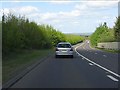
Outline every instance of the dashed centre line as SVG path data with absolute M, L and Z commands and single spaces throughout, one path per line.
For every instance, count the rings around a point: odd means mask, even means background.
M 85 59 L 83 58 L 82 58 L 83 60 Z
M 119 80 L 110 75 L 107 75 L 107 77 L 108 77 L 114 81 L 118 82 Z
M 106 57 L 108 56 L 104 55 L 102 56 Z
M 89 65 L 94 65 L 91 63 L 89 63 Z

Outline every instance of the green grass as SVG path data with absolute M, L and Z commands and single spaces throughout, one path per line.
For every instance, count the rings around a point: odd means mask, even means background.
M 18 50 L 16 53 L 12 53 L 8 56 L 3 57 L 3 63 L 2 61 L 3 68 L 2 66 L 3 73 L 2 71 L 3 78 L 2 76 L 3 82 L 3 83 L 7 82 L 7 81 L 18 74 L 22 71 L 27 67 L 33 64 L 37 61 L 42 59 L 43 58 L 47 56 L 52 52 L 53 52 L 53 49 L 44 49 L 42 50 L 23 50 L 18 52 Z

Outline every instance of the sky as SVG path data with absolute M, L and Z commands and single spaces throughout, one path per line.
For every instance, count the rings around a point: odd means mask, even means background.
M 112 28 L 113 27 L 116 20 L 116 17 L 118 17 L 118 1 L 120 0 L 75 0 L 72 1 L 68 0 L 60 0 L 62 1 L 56 0 L 58 1 L 52 0 L 37 1 L 33 0 L 28 1 L 16 0 L 3 0 L 1 4 L 0 5 L 0 20 L 3 13 L 7 14 L 10 12 L 16 15 L 16 16 L 21 15 L 23 15 L 31 21 L 33 21 L 37 23 L 38 25 L 45 24 L 51 25 L 56 29 L 64 33 L 90 33 L 95 31 L 96 27 L 97 27 L 102 23 L 107 22 L 107 25 Z

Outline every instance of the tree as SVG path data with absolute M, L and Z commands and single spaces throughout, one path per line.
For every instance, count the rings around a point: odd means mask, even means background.
M 90 40 L 91 40 L 91 44 L 94 46 L 97 46 L 97 43 L 104 42 L 111 42 L 115 40 L 114 37 L 114 30 L 108 27 L 106 22 L 104 22 L 103 26 L 102 24 L 98 27 L 97 27 L 95 32 L 91 35 Z
M 120 16 L 119 16 L 116 21 L 115 24 L 114 28 L 115 32 L 115 35 L 116 41 L 120 41 Z

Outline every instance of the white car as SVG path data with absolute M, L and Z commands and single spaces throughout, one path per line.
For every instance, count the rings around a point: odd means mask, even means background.
M 73 50 L 72 45 L 68 42 L 61 42 L 57 44 L 56 48 L 55 57 L 57 58 L 59 56 L 71 56 L 69 57 L 73 58 Z

